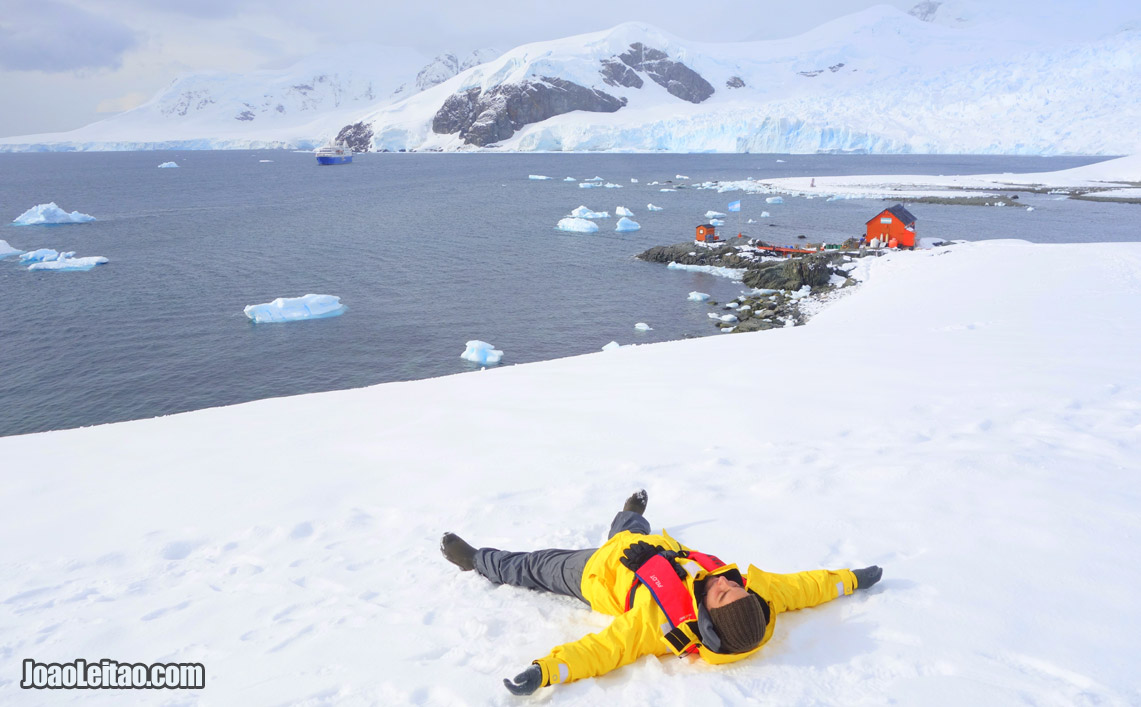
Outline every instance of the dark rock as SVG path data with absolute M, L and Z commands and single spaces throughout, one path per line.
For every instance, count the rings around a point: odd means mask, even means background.
M 745 87 L 745 82 L 740 77 L 736 76 L 732 76 L 727 80 L 726 85 L 729 88 L 738 88 Z
M 834 272 L 833 265 L 837 260 L 836 256 L 824 254 L 790 259 L 777 263 L 770 263 L 748 270 L 741 281 L 748 287 L 764 289 L 789 290 L 799 290 L 804 284 L 816 288 L 828 285 Z
M 343 127 L 339 132 L 337 136 L 336 141 L 345 145 L 355 152 L 361 153 L 368 152 L 371 147 L 371 142 L 373 134 L 373 127 L 363 122 L 359 122 Z
M 621 86 L 631 88 L 642 88 L 644 83 L 635 71 L 617 58 L 610 58 L 602 61 L 601 73 L 605 82 L 612 86 Z
M 630 45 L 630 49 L 617 57 L 633 70 L 644 72 L 656 83 L 664 87 L 671 95 L 693 103 L 700 103 L 714 94 L 714 88 L 702 76 L 680 62 L 672 60 L 665 52 L 645 46 L 638 41 Z
M 434 117 L 432 127 L 434 132 L 441 134 L 458 133 L 465 143 L 482 147 L 511 137 L 514 132 L 525 125 L 540 122 L 548 118 L 577 110 L 596 112 L 615 112 L 626 104 L 626 100 L 555 77 L 543 77 L 538 81 L 527 81 L 515 84 L 502 84 L 483 94 L 478 87 L 450 96 Z

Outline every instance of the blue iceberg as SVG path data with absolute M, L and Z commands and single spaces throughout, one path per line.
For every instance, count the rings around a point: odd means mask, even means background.
M 301 297 L 291 298 L 278 298 L 268 303 L 251 305 L 244 307 L 244 313 L 255 323 L 278 323 L 338 316 L 344 312 L 346 307 L 340 303 L 340 298 L 332 295 L 307 294 Z
M 467 342 L 465 351 L 461 354 L 461 358 L 482 365 L 498 364 L 503 356 L 503 351 L 495 349 L 491 344 L 478 340 L 472 340 Z
M 158 168 L 177 168 L 180 166 L 176 162 L 170 161 L 169 162 L 165 162 L 159 165 L 158 164 Z
M 598 225 L 592 221 L 581 218 L 562 218 L 557 225 L 557 229 L 563 231 L 585 233 L 592 233 L 598 231 Z
M 79 223 L 97 220 L 92 216 L 75 211 L 68 213 L 52 202 L 47 204 L 41 204 L 29 209 L 14 220 L 13 224 L 18 226 L 35 225 L 47 225 Z
M 640 224 L 626 217 L 622 217 L 617 224 L 615 230 L 619 232 L 623 232 L 636 231 L 640 229 Z
M 88 271 L 98 265 L 108 263 L 109 259 L 103 256 L 92 256 L 76 258 L 72 257 L 73 253 L 63 253 L 55 260 L 36 262 L 28 266 L 28 270 L 33 271 Z
M 53 249 L 43 248 L 21 254 L 19 260 L 21 264 L 30 264 L 43 262 L 54 261 L 61 257 L 59 252 Z M 64 252 L 62 257 L 69 257 L 74 256 L 74 252 Z
M 24 251 L 14 248 L 4 240 L 0 240 L 0 260 L 13 256 L 23 254 Z

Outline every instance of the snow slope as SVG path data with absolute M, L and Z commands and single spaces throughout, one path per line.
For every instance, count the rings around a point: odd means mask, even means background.
M 272 113 L 294 87 L 296 72 L 281 80 L 262 77 L 217 79 L 218 111 L 204 113 L 200 122 L 175 125 L 156 116 L 156 103 L 71 133 L 0 139 L 0 149 L 129 149 L 149 147 L 308 147 L 361 120 L 373 128 L 372 150 L 474 150 L 455 134 L 434 134 L 431 122 L 449 96 L 476 87 L 485 92 L 500 86 L 552 77 L 602 91 L 629 102 L 615 113 L 571 112 L 528 125 L 492 149 L 582 151 L 971 153 L 1120 155 L 1141 152 L 1141 138 L 1135 126 L 1141 122 L 1141 11 L 1120 8 L 1094 32 L 1044 32 L 1034 40 L 1011 31 L 1033 7 L 1025 4 L 958 2 L 948 9 L 927 1 L 935 9 L 911 14 L 881 5 L 831 21 L 797 38 L 736 43 L 705 43 L 682 40 L 646 23 L 624 23 L 609 30 L 523 45 L 433 86 L 431 82 L 461 67 L 457 62 L 441 75 L 426 67 L 423 92 L 392 97 L 375 89 L 376 102 L 368 103 L 363 78 L 341 92 L 354 100 L 329 109 L 311 122 L 282 119 Z M 716 92 L 698 105 L 676 98 L 642 72 L 642 88 L 614 86 L 604 81 L 600 63 L 629 50 L 635 42 L 661 51 L 703 76 Z M 189 85 L 157 99 L 164 111 L 200 94 Z M 249 111 L 255 121 L 234 120 Z M 257 86 L 271 85 L 263 99 Z
M 993 240 L 860 261 L 864 284 L 799 328 L 665 343 L 435 379 L 251 403 L 135 422 L 0 439 L 5 489 L 0 506 L 0 703 L 121 703 L 117 692 L 21 692 L 17 685 L 22 658 L 67 662 L 77 657 L 204 662 L 208 685 L 202 693 L 131 693 L 130 700 L 187 704 L 521 704 L 500 683 L 557 644 L 600 629 L 610 621 L 569 600 L 486 583 L 447 564 L 436 549 L 441 532 L 452 529 L 477 544 L 523 549 L 600 544 L 613 512 L 632 489 L 649 489 L 649 520 L 692 546 L 774 571 L 880 564 L 886 575 L 874 590 L 779 618 L 774 639 L 749 661 L 719 668 L 677 659 L 646 658 L 603 678 L 544 690 L 538 698 L 554 704 L 689 704 L 1126 705 L 1141 702 L 1133 658 L 1141 623 L 1135 541 L 1141 531 L 1141 373 L 1135 358 L 1141 326 L 1141 244 L 1045 245 Z

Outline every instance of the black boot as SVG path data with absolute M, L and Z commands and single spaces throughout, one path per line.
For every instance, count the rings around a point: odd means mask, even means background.
M 631 495 L 626 501 L 623 507 L 624 511 L 634 512 L 640 515 L 643 515 L 648 502 L 648 493 L 643 489 Z
M 457 535 L 448 532 L 443 535 L 440 547 L 445 558 L 463 571 L 470 571 L 474 569 L 474 561 L 475 549 Z

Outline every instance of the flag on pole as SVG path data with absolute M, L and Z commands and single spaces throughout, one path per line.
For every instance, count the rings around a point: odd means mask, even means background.
M 728 211 L 733 212 L 739 212 L 741 208 L 741 204 L 740 200 L 728 203 Z

